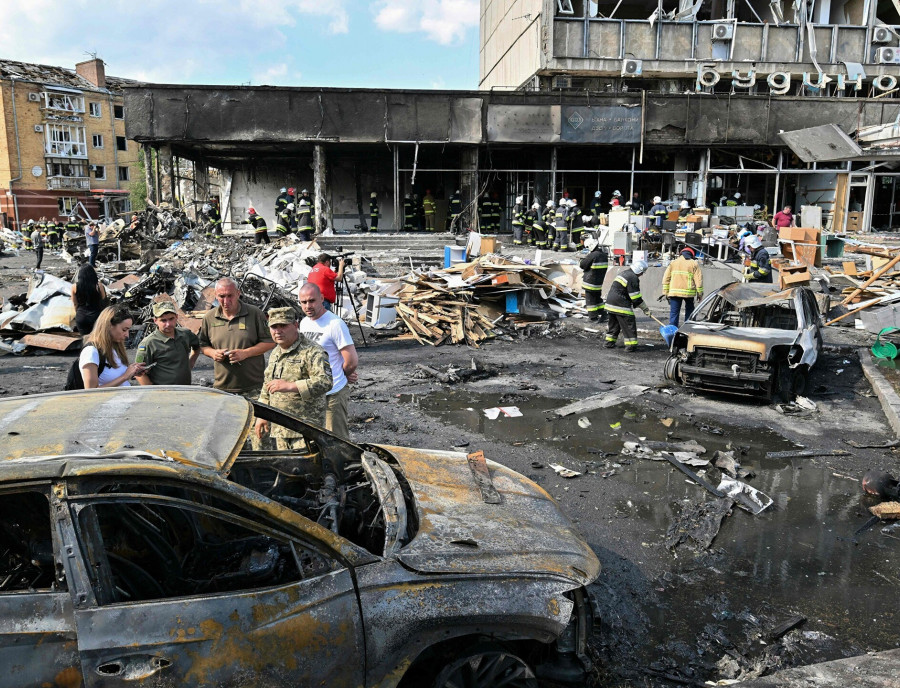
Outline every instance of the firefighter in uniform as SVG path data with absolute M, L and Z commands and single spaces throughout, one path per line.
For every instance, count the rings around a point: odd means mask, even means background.
M 23 248 L 26 250 L 33 250 L 34 248 L 31 235 L 36 229 L 34 219 L 29 219 L 22 231 L 23 239 Z
M 597 190 L 594 195 L 593 199 L 590 203 L 589 209 L 593 219 L 596 220 L 602 212 L 601 200 L 601 191 Z
M 657 195 L 653 200 L 654 204 L 650 210 L 650 214 L 655 220 L 656 227 L 661 228 L 663 225 L 663 221 L 668 217 L 668 211 L 666 207 L 662 202 L 662 199 Z
M 609 326 L 605 346 L 610 349 L 615 348 L 619 333 L 623 335 L 626 352 L 636 352 L 638 342 L 636 320 L 634 309 L 638 308 L 650 316 L 650 307 L 643 301 L 640 289 L 639 276 L 645 272 L 648 266 L 645 260 L 634 261 L 631 267 L 621 272 L 613 281 L 608 294 L 605 306 L 609 319 Z
M 50 220 L 47 225 L 47 231 L 48 243 L 51 248 L 55 248 L 58 247 L 60 240 L 60 235 L 61 225 L 58 225 L 54 220 Z
M 306 200 L 309 211 L 309 217 L 310 227 L 313 228 L 315 227 L 315 209 L 313 200 L 310 196 L 308 189 L 302 189 L 300 193 L 299 201 Z M 298 226 L 299 224 L 299 217 L 298 219 Z
M 77 222 L 76 217 L 74 215 L 69 216 L 68 221 L 64 228 L 64 232 L 74 232 L 80 236 L 83 234 L 83 230 L 81 224 Z M 65 238 L 65 233 L 63 235 Z
M 448 225 L 447 230 L 452 231 L 456 233 L 460 231 L 459 220 L 462 210 L 462 205 L 460 196 L 461 192 L 457 189 L 451 196 L 449 200 L 449 208 Z
M 379 216 L 380 216 L 377 198 L 377 193 L 373 191 L 370 194 L 370 229 L 372 233 L 377 232 Z
M 561 198 L 556 208 L 554 217 L 555 227 L 554 239 L 552 249 L 558 251 L 568 251 L 569 235 L 567 220 L 568 203 L 566 198 Z
M 415 211 L 414 206 L 410 194 L 405 194 L 403 203 L 404 215 L 404 230 L 409 231 L 414 231 Z
M 281 187 L 279 195 L 276 199 L 274 208 L 276 219 L 285 210 L 289 202 L 288 198 L 287 187 Z
M 501 204 L 499 200 L 497 191 L 491 194 L 492 199 L 491 202 L 491 208 L 492 230 L 495 234 L 500 232 L 501 214 L 502 216 Z
M 749 264 L 745 265 L 744 275 L 747 282 L 768 283 L 773 283 L 773 277 L 770 262 L 770 257 L 766 248 L 762 246 L 761 241 L 758 236 L 751 236 L 745 242 L 746 249 L 749 254 Z
M 253 207 L 248 207 L 248 219 L 242 220 L 241 224 L 249 224 L 253 226 L 255 231 L 255 244 L 263 243 L 268 244 L 270 243 L 266 222 L 256 211 Z
M 572 250 L 580 250 L 583 246 L 583 239 L 584 225 L 583 212 L 576 199 L 574 198 L 569 201 L 569 212 L 568 216 L 570 225 L 570 233 L 571 241 L 575 248 Z
M 299 202 L 297 212 L 297 230 L 298 234 L 303 241 L 311 241 L 312 228 L 311 209 L 308 201 L 302 198 Z
M 593 238 L 589 238 L 586 242 L 589 253 L 580 261 L 579 266 L 583 271 L 582 284 L 585 294 L 585 303 L 589 316 L 589 320 L 603 322 L 607 317 L 602 296 L 602 287 L 608 267 L 608 252 L 606 247 Z
M 436 203 L 433 197 L 430 189 L 427 189 L 422 201 L 422 206 L 425 223 L 425 230 L 431 232 L 435 232 L 435 225 Z
M 218 197 L 210 197 L 208 202 L 211 207 L 208 213 L 208 217 L 211 233 L 215 236 L 223 236 L 223 230 L 221 216 L 221 212 L 219 206 L 219 201 Z
M 525 209 L 524 200 L 524 196 L 517 196 L 513 210 L 512 228 L 514 245 L 522 245 L 524 241 Z
M 555 202 L 550 198 L 546 203 L 542 218 L 542 224 L 545 234 L 545 247 L 552 248 L 555 238 Z
M 703 297 L 702 270 L 696 258 L 696 250 L 692 247 L 686 246 L 682 249 L 680 257 L 673 261 L 668 265 L 664 274 L 662 286 L 663 296 L 669 299 L 670 311 L 669 324 L 678 327 L 682 302 L 684 304 L 685 320 L 689 319 L 694 309 L 695 299 Z
M 279 237 L 286 237 L 290 232 L 291 220 L 294 209 L 294 203 L 285 203 L 277 212 L 275 229 Z M 276 201 L 276 207 L 279 205 Z
M 524 223 L 525 221 L 524 231 L 526 244 L 530 246 L 537 245 L 537 232 L 535 229 L 535 223 L 538 223 L 537 230 L 541 230 L 540 223 L 539 203 L 535 202 L 530 209 L 526 210 L 524 214 Z
M 481 200 L 479 209 L 481 230 L 485 233 L 492 231 L 492 210 L 493 206 L 488 194 L 486 193 Z

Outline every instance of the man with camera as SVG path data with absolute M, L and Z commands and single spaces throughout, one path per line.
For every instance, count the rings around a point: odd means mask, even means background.
M 343 256 L 340 256 L 337 261 L 337 271 L 333 270 L 330 265 L 333 259 L 328 253 L 323 253 L 318 256 L 317 261 L 307 278 L 307 282 L 316 285 L 321 292 L 324 299 L 326 308 L 330 311 L 336 300 L 336 291 L 335 284 L 340 282 L 344 278 L 345 260 Z

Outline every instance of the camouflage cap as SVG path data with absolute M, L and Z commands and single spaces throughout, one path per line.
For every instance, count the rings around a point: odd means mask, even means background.
M 268 323 L 270 326 L 280 324 L 292 324 L 297 322 L 298 318 L 296 312 L 291 307 L 281 307 L 268 310 Z
M 168 300 L 164 300 L 153 303 L 152 312 L 154 317 L 160 317 L 166 313 L 177 313 L 177 308 L 173 302 Z

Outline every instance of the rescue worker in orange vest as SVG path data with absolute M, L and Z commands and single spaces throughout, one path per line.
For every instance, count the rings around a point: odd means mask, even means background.
M 662 285 L 662 297 L 668 297 L 670 309 L 669 324 L 678 327 L 681 307 L 684 303 L 684 316 L 686 321 L 690 318 L 694 310 L 695 298 L 703 299 L 703 290 L 702 271 L 699 263 L 696 259 L 696 249 L 686 245 L 682 250 L 680 256 L 668 265 L 664 274 Z

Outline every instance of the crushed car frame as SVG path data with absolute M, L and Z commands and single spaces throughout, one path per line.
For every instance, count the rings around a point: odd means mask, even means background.
M 711 391 L 764 397 L 771 400 L 779 396 L 788 399 L 805 392 L 809 371 L 815 365 L 823 344 L 819 304 L 813 290 L 803 286 L 780 290 L 768 284 L 732 283 L 717 290 L 705 298 L 674 336 L 670 347 L 671 355 L 665 365 L 665 378 L 689 387 Z
M 480 466 L 478 481 L 464 454 L 349 443 L 272 408 L 210 389 L 182 387 L 132 387 L 46 394 L 0 400 L 0 424 L 6 443 L 0 463 L 0 667 L 0 686 L 328 686 L 536 686 L 536 675 L 581 682 L 589 665 L 584 651 L 593 616 L 585 587 L 599 575 L 599 561 L 547 493 L 526 478 L 492 461 L 485 466 L 500 503 L 487 503 L 482 493 L 485 470 Z M 303 434 L 307 449 L 293 452 L 244 450 L 254 415 Z

